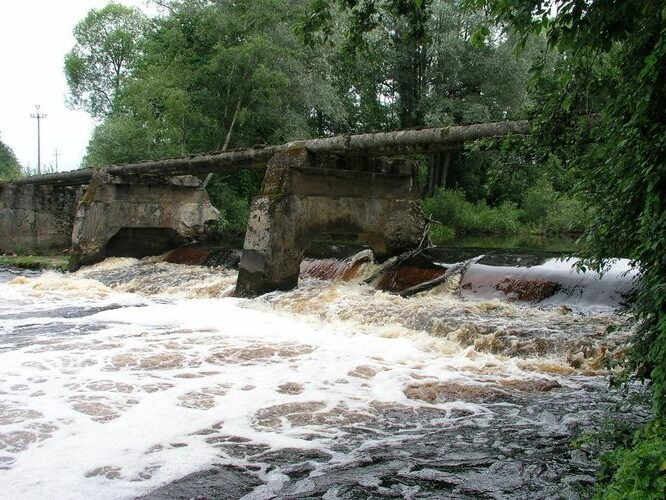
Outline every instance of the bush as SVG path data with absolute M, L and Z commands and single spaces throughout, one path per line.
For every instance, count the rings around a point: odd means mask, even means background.
M 453 227 L 441 224 L 434 224 L 430 230 L 430 239 L 433 244 L 438 245 L 444 244 L 451 241 L 451 240 L 455 239 L 456 233 Z
M 585 230 L 591 219 L 582 202 L 566 194 L 558 193 L 547 179 L 541 178 L 537 183 L 526 191 L 523 197 L 522 206 L 524 217 L 523 222 L 532 226 L 533 231 L 544 233 L 579 233 Z
M 482 200 L 474 206 L 478 219 L 478 225 L 475 229 L 476 232 L 489 232 L 503 234 L 511 234 L 519 232 L 521 229 L 522 210 L 519 209 L 515 203 L 507 201 L 502 202 L 498 207 L 491 207 L 486 204 L 485 200 Z
M 556 200 L 553 208 L 547 215 L 543 224 L 546 232 L 559 233 L 564 233 L 568 232 L 581 233 L 588 227 L 591 222 L 591 218 L 583 203 L 577 199 L 564 195 L 560 195 Z
M 220 212 L 215 228 L 216 233 L 241 233 L 245 231 L 249 214 L 249 202 L 244 198 L 238 195 L 232 187 L 224 183 L 211 183 L 208 187 L 208 192 L 212 203 Z
M 510 201 L 504 201 L 495 207 L 489 206 L 484 199 L 474 203 L 467 201 L 463 190 L 439 190 L 433 197 L 422 200 L 422 206 L 424 213 L 448 228 L 446 234 L 443 229 L 433 229 L 433 241 L 444 241 L 452 239 L 455 234 L 483 234 L 560 233 L 582 232 L 589 223 L 590 217 L 583 205 L 579 200 L 555 191 L 549 181 L 543 179 L 524 193 L 522 208 Z
M 655 499 L 662 499 L 666 497 L 666 419 L 656 419 L 639 430 L 634 436 L 632 443 L 628 447 L 620 446 L 601 456 L 602 467 L 600 473 L 600 480 L 595 497 L 601 499 L 619 499 L 632 498 L 644 500 Z
M 459 190 L 449 190 L 441 189 L 436 192 L 434 196 L 422 200 L 422 207 L 425 214 L 442 223 L 451 226 L 460 226 L 460 213 L 464 204 L 470 204 L 466 200 L 463 192 Z
M 544 178 L 540 178 L 537 183 L 528 189 L 525 193 L 522 200 L 522 205 L 524 212 L 525 222 L 536 224 L 543 222 L 555 209 L 557 204 L 557 195 L 551 184 Z
M 446 239 L 451 239 L 451 235 L 456 233 L 467 234 L 480 234 L 484 233 L 503 234 L 511 234 L 519 231 L 522 212 L 514 203 L 504 202 L 497 207 L 489 207 L 484 199 L 474 204 L 466 200 L 463 192 L 459 190 L 445 190 L 441 189 L 434 196 L 423 200 L 422 205 L 425 214 L 448 227 L 445 234 L 443 229 L 437 229 L 438 233 L 434 234 L 435 239 L 446 235 Z

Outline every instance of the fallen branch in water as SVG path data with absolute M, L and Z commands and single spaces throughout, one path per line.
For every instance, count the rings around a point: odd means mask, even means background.
M 417 248 L 401 254 L 388 260 L 385 265 L 368 278 L 363 281 L 364 284 L 370 284 L 382 275 L 395 269 L 404 262 L 417 256 L 425 250 L 432 246 L 429 241 L 429 235 L 430 221 L 427 221 L 422 238 Z
M 398 293 L 401 297 L 408 297 L 422 292 L 427 291 L 447 282 L 451 277 L 457 274 L 462 274 L 473 264 L 482 259 L 486 255 L 481 255 L 462 262 L 451 265 L 444 274 L 434 279 L 406 289 Z

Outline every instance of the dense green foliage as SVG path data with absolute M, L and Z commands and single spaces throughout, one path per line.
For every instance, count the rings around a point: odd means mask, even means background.
M 550 46 L 566 56 L 556 67 L 541 67 L 536 81 L 543 97 L 542 107 L 535 115 L 541 144 L 549 145 L 578 178 L 577 190 L 590 206 L 598 206 L 583 249 L 588 265 L 602 269 L 608 255 L 627 255 L 641 269 L 641 282 L 632 307 L 636 323 L 636 332 L 627 369 L 651 382 L 655 414 L 662 419 L 666 414 L 666 63 L 666 7 L 661 0 L 590 1 L 568 0 L 559 2 L 476 0 L 468 3 L 490 12 L 495 22 L 508 24 L 523 41 L 536 32 L 545 32 Z M 618 449 L 605 458 L 607 486 L 602 495 L 609 498 L 640 497 L 663 498 L 666 472 L 662 422 L 647 427 L 638 433 L 632 447 Z M 550 17 L 553 2 L 557 4 L 557 17 Z
M 496 207 L 489 207 L 484 199 L 474 204 L 466 200 L 465 193 L 459 190 L 440 190 L 432 197 L 424 199 L 422 203 L 424 212 L 434 220 L 449 228 L 444 234 L 452 235 L 485 233 L 504 234 L 512 234 L 518 232 L 520 228 L 520 222 L 523 212 L 514 204 L 510 202 L 505 202 Z M 437 237 L 442 230 L 438 229 L 435 233 L 434 243 L 442 243 L 441 236 Z
M 460 235 L 493 233 L 500 235 L 566 233 L 580 233 L 589 225 L 590 215 L 581 202 L 571 196 L 555 191 L 551 183 L 543 177 L 524 192 L 520 204 L 506 200 L 495 206 L 489 206 L 484 198 L 474 203 L 468 201 L 464 192 L 460 190 L 440 190 L 432 197 L 424 199 L 422 203 L 423 209 L 432 219 L 441 223 L 445 228 L 433 226 L 432 243 L 440 244 Z
M 326 63 L 315 50 L 305 47 L 290 26 L 295 22 L 299 2 L 282 3 L 275 0 L 252 0 L 245 2 L 186 0 L 163 2 L 167 9 L 164 14 L 152 20 L 151 27 L 142 34 L 138 58 L 134 63 L 131 75 L 124 79 L 105 121 L 98 127 L 92 140 L 84 164 L 89 166 L 133 160 L 165 157 L 266 143 L 280 143 L 291 139 L 313 135 L 310 122 L 314 110 L 328 110 L 331 116 L 336 116 L 340 105 L 327 79 Z
M 517 59 L 513 51 L 513 40 L 499 35 L 490 43 L 477 47 L 472 44 L 473 28 L 484 16 L 461 9 L 458 0 L 425 0 L 417 5 L 413 0 L 392 0 L 384 2 L 338 2 L 314 0 L 301 18 L 300 30 L 309 43 L 328 41 L 335 47 L 334 77 L 346 99 L 348 112 L 355 118 L 349 121 L 350 131 L 374 130 L 497 120 L 509 118 L 519 113 L 527 98 L 526 83 L 533 53 L 528 50 Z
M 600 476 L 602 486 L 597 493 L 596 498 L 614 499 L 637 498 L 648 500 L 662 500 L 666 491 L 666 419 L 655 419 L 636 432 L 633 437 L 602 456 L 602 465 Z
M 21 174 L 21 167 L 12 149 L 0 140 L 0 181 L 13 179 L 19 177 Z

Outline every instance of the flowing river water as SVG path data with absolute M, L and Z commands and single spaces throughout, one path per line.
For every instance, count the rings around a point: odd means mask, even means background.
M 362 252 L 345 260 L 317 259 L 303 262 L 299 288 L 250 300 L 231 297 L 237 271 L 223 265 L 212 267 L 174 264 L 160 259 L 113 258 L 71 274 L 0 269 L 0 490 L 3 498 L 315 498 L 576 498 L 594 481 L 596 462 L 570 445 L 575 436 L 593 428 L 619 397 L 608 389 L 606 363 L 623 354 L 629 331 L 609 328 L 619 322 L 616 308 L 631 285 L 632 273 L 622 260 L 603 278 L 570 272 L 571 262 L 516 257 L 511 263 L 487 257 L 431 290 L 404 298 L 394 292 L 408 282 L 407 271 L 389 273 L 365 283 L 379 268 Z M 442 272 L 447 255 L 441 254 L 429 269 L 410 269 L 422 282 Z

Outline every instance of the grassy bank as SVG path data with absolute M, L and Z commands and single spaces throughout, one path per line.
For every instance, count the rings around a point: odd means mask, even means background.
M 61 255 L 44 256 L 26 255 L 0 255 L 0 265 L 12 266 L 24 269 L 40 270 L 45 269 L 64 271 L 67 270 L 69 263 L 69 258 Z
M 580 234 L 589 222 L 590 216 L 579 201 L 569 196 L 557 192 L 547 183 L 539 183 L 525 192 L 520 205 L 506 201 L 496 206 L 490 206 L 483 200 L 473 203 L 467 200 L 463 192 L 456 190 L 440 190 L 433 196 L 422 201 L 423 212 L 436 221 L 431 230 L 431 240 L 437 244 L 445 243 L 457 237 L 469 235 L 534 235 L 557 234 Z

